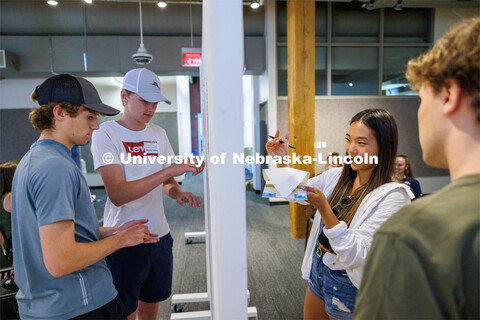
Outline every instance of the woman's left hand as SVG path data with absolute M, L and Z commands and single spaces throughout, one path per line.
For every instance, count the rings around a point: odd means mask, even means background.
M 323 192 L 318 189 L 306 186 L 305 188 L 304 186 L 304 190 L 307 191 L 307 202 L 314 206 L 320 211 L 322 211 L 321 209 L 325 208 L 325 206 L 329 206 L 328 202 Z

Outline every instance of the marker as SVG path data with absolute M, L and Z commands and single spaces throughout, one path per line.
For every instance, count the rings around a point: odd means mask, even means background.
M 288 146 L 291 148 L 295 149 L 295 147 L 289 144 Z M 270 135 L 268 136 L 272 139 L 277 139 L 273 136 L 270 136 Z M 285 142 L 280 140 L 279 142 L 281 143 L 285 143 Z

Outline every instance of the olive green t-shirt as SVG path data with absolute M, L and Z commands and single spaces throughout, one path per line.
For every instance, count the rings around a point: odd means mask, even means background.
M 356 303 L 354 319 L 439 319 L 444 318 L 467 319 L 480 319 L 480 285 L 480 173 L 459 178 L 436 193 L 417 200 L 394 215 L 377 232 L 367 261 Z

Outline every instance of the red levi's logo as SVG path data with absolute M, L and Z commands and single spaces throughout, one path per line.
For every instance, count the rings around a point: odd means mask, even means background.
M 131 154 L 131 156 L 138 156 L 153 155 L 158 156 L 158 150 L 157 141 L 150 141 L 132 142 L 128 142 L 122 141 L 123 144 L 125 148 L 125 150 L 127 154 Z

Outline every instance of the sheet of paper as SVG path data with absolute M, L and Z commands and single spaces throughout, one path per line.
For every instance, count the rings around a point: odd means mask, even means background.
M 289 196 L 295 189 L 300 183 L 305 182 L 308 178 L 309 172 L 304 171 L 291 168 L 287 167 L 282 168 L 264 169 L 266 176 L 267 174 L 268 179 L 274 186 L 281 196 L 285 198 Z

